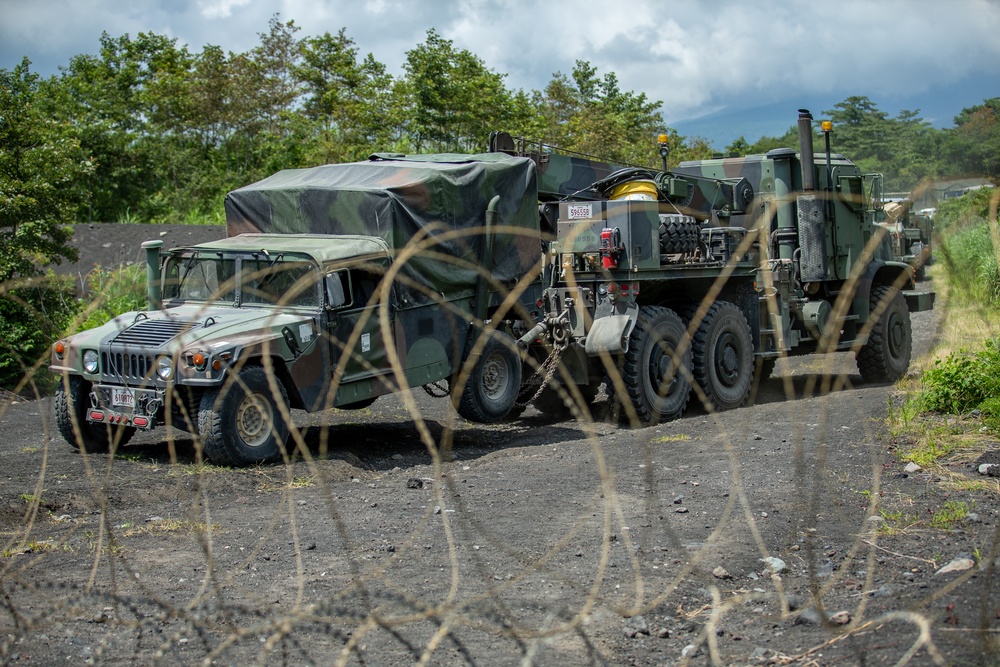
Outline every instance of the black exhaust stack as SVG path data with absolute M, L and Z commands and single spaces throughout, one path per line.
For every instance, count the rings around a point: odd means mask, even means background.
M 812 127 L 813 118 L 808 109 L 799 109 L 798 124 L 798 129 L 800 148 L 800 159 L 802 175 L 802 189 L 806 192 L 810 192 L 816 189 L 814 162 L 814 155 Z

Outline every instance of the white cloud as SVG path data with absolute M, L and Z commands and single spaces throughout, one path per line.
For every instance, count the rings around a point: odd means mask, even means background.
M 149 31 L 170 35 L 196 52 L 211 42 L 236 53 L 254 47 L 272 15 L 294 20 L 305 37 L 346 29 L 363 54 L 370 52 L 398 75 L 407 51 L 423 41 L 429 28 L 479 56 L 491 68 L 506 75 L 511 88 L 542 89 L 556 71 L 570 73 L 576 60 L 588 60 L 602 74 L 615 71 L 623 89 L 645 92 L 650 100 L 661 100 L 668 121 L 697 116 L 719 108 L 753 107 L 799 95 L 879 95 L 903 97 L 966 79 L 1000 77 L 1000 4 L 992 0 L 843 0 L 825 3 L 803 0 L 720 1 L 676 0 L 633 0 L 626 4 L 579 0 L 337 0 L 161 0 L 121 4 L 113 0 L 0 0 L 0 67 L 11 68 L 26 54 L 36 63 L 35 70 L 47 75 L 78 53 L 96 53 L 102 30 L 113 36 Z M 984 91 L 983 98 L 1000 92 Z
M 198 6 L 202 15 L 207 18 L 212 19 L 230 17 L 234 8 L 241 8 L 249 4 L 250 0 L 198 0 Z

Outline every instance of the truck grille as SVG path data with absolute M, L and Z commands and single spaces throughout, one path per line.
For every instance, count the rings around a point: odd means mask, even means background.
M 158 320 L 142 320 L 117 334 L 101 352 L 101 373 L 105 381 L 131 383 L 136 382 L 143 383 L 154 379 L 156 351 L 164 344 L 176 336 L 195 327 L 197 323 L 167 319 Z
M 101 352 L 101 368 L 104 376 L 118 380 L 131 380 L 140 381 L 151 378 L 153 366 L 151 355 L 131 353 L 113 352 Z

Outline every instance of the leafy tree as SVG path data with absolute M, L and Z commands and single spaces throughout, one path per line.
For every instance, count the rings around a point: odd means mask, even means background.
M 902 110 L 895 118 L 891 118 L 866 96 L 852 96 L 837 104 L 833 110 L 824 111 L 833 122 L 835 151 L 846 155 L 856 162 L 863 171 L 884 173 L 887 190 L 905 191 L 913 187 L 923 178 L 936 175 L 935 149 L 938 133 L 918 115 L 919 111 Z
M 698 136 L 690 137 L 683 137 L 673 128 L 668 128 L 666 132 L 669 150 L 668 161 L 668 167 L 673 168 L 683 161 L 708 159 L 713 157 L 714 152 L 707 139 Z
M 51 79 L 41 87 L 41 101 L 53 117 L 62 119 L 75 127 L 82 147 L 92 159 L 95 171 L 85 185 L 89 193 L 88 220 L 101 222 L 119 220 L 145 199 L 147 193 L 156 189 L 156 166 L 150 155 L 148 123 L 153 112 L 148 95 L 150 85 L 163 70 L 183 66 L 184 52 L 176 50 L 174 39 L 148 33 L 140 33 L 134 40 L 126 35 L 114 39 L 106 33 L 101 36 L 101 48 L 98 56 L 76 55 L 59 77 Z
M 732 155 L 742 156 L 750 154 L 751 146 L 746 140 L 744 136 L 742 135 L 726 147 L 726 153 Z
M 342 27 L 335 37 L 328 33 L 316 38 L 308 38 L 302 41 L 301 61 L 294 71 L 304 90 L 303 114 L 315 124 L 317 135 L 311 148 L 305 152 L 306 158 L 316 162 L 335 162 L 359 159 L 372 152 L 373 147 L 387 147 L 398 134 L 398 129 L 402 122 L 401 113 L 393 93 L 393 77 L 386 72 L 386 67 L 369 54 L 359 62 L 357 46 Z
M 776 148 L 790 148 L 796 150 L 799 148 L 798 127 L 792 124 L 784 134 L 778 137 L 766 136 L 760 137 L 757 141 L 750 145 L 746 154 L 766 154 L 767 152 Z
M 443 38 L 432 28 L 427 33 L 426 41 L 407 52 L 404 67 L 406 77 L 397 82 L 397 94 L 404 103 L 406 118 L 404 125 L 416 150 L 476 151 L 484 149 L 490 131 L 503 128 L 513 115 L 513 101 L 503 82 L 504 76 L 486 67 L 482 60 L 467 50 L 456 50 L 451 41 Z
M 33 276 L 39 273 L 38 266 L 78 256 L 69 243 L 73 233 L 66 225 L 75 221 L 82 189 L 74 187 L 93 171 L 93 166 L 82 151 L 74 129 L 64 122 L 49 118 L 36 103 L 39 76 L 30 72 L 30 61 L 25 59 L 11 71 L 0 69 L 0 284 L 19 277 Z
M 964 109 L 954 120 L 956 127 L 945 140 L 945 151 L 956 172 L 980 175 L 995 179 L 1000 177 L 1000 97 L 985 99 L 983 104 Z
M 615 73 L 608 73 L 599 78 L 595 67 L 586 61 L 577 61 L 571 78 L 557 71 L 542 95 L 536 95 L 536 103 L 540 108 L 548 141 L 563 148 L 597 156 L 608 160 L 633 164 L 654 165 L 658 163 L 657 133 L 664 123 L 659 111 L 660 101 L 649 101 L 645 94 L 622 91 Z
M 50 118 L 38 102 L 39 77 L 30 72 L 30 62 L 26 59 L 12 70 L 0 69 L 0 386 L 15 386 L 25 375 L 24 371 L 44 354 L 51 340 L 66 324 L 75 304 L 64 282 L 39 280 L 42 266 L 65 259 L 76 259 L 77 251 L 69 245 L 73 233 L 67 225 L 75 220 L 82 190 L 75 186 L 92 172 L 93 166 L 82 151 L 73 127 L 64 122 Z

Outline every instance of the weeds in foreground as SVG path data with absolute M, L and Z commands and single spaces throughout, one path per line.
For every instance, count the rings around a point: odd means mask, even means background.
M 881 510 L 880 514 L 884 522 L 880 526 L 878 530 L 878 534 L 889 536 L 902 534 L 919 523 L 919 519 L 915 516 L 911 514 L 907 514 L 902 511 L 895 511 Z
M 687 441 L 691 439 L 690 435 L 684 434 L 676 434 L 674 435 L 666 435 L 655 438 L 652 442 L 655 444 L 663 444 L 677 442 Z
M 194 463 L 196 464 L 172 466 L 167 474 L 171 477 L 184 476 L 197 476 L 205 474 L 210 474 L 221 473 L 230 471 L 229 468 L 208 463 Z
M 10 558 L 18 555 L 39 553 L 63 550 L 66 551 L 72 550 L 69 545 L 48 540 L 41 541 L 33 540 L 18 543 L 16 546 L 5 549 L 0 554 L 4 558 Z
M 950 530 L 956 527 L 968 516 L 969 512 L 968 503 L 960 501 L 946 501 L 942 507 L 932 515 L 930 522 L 931 527 L 941 530 Z
M 144 265 L 134 264 L 113 269 L 96 268 L 87 275 L 87 289 L 89 293 L 96 296 L 84 312 L 83 320 L 75 323 L 74 330 L 84 330 L 101 326 L 118 315 L 129 311 L 145 309 L 146 305 L 146 270 Z
M 141 525 L 126 524 L 119 536 L 126 538 L 134 537 L 142 535 L 165 534 L 184 532 L 188 533 L 203 534 L 220 530 L 220 525 L 194 521 L 177 519 L 164 519 L 155 521 L 149 521 Z

